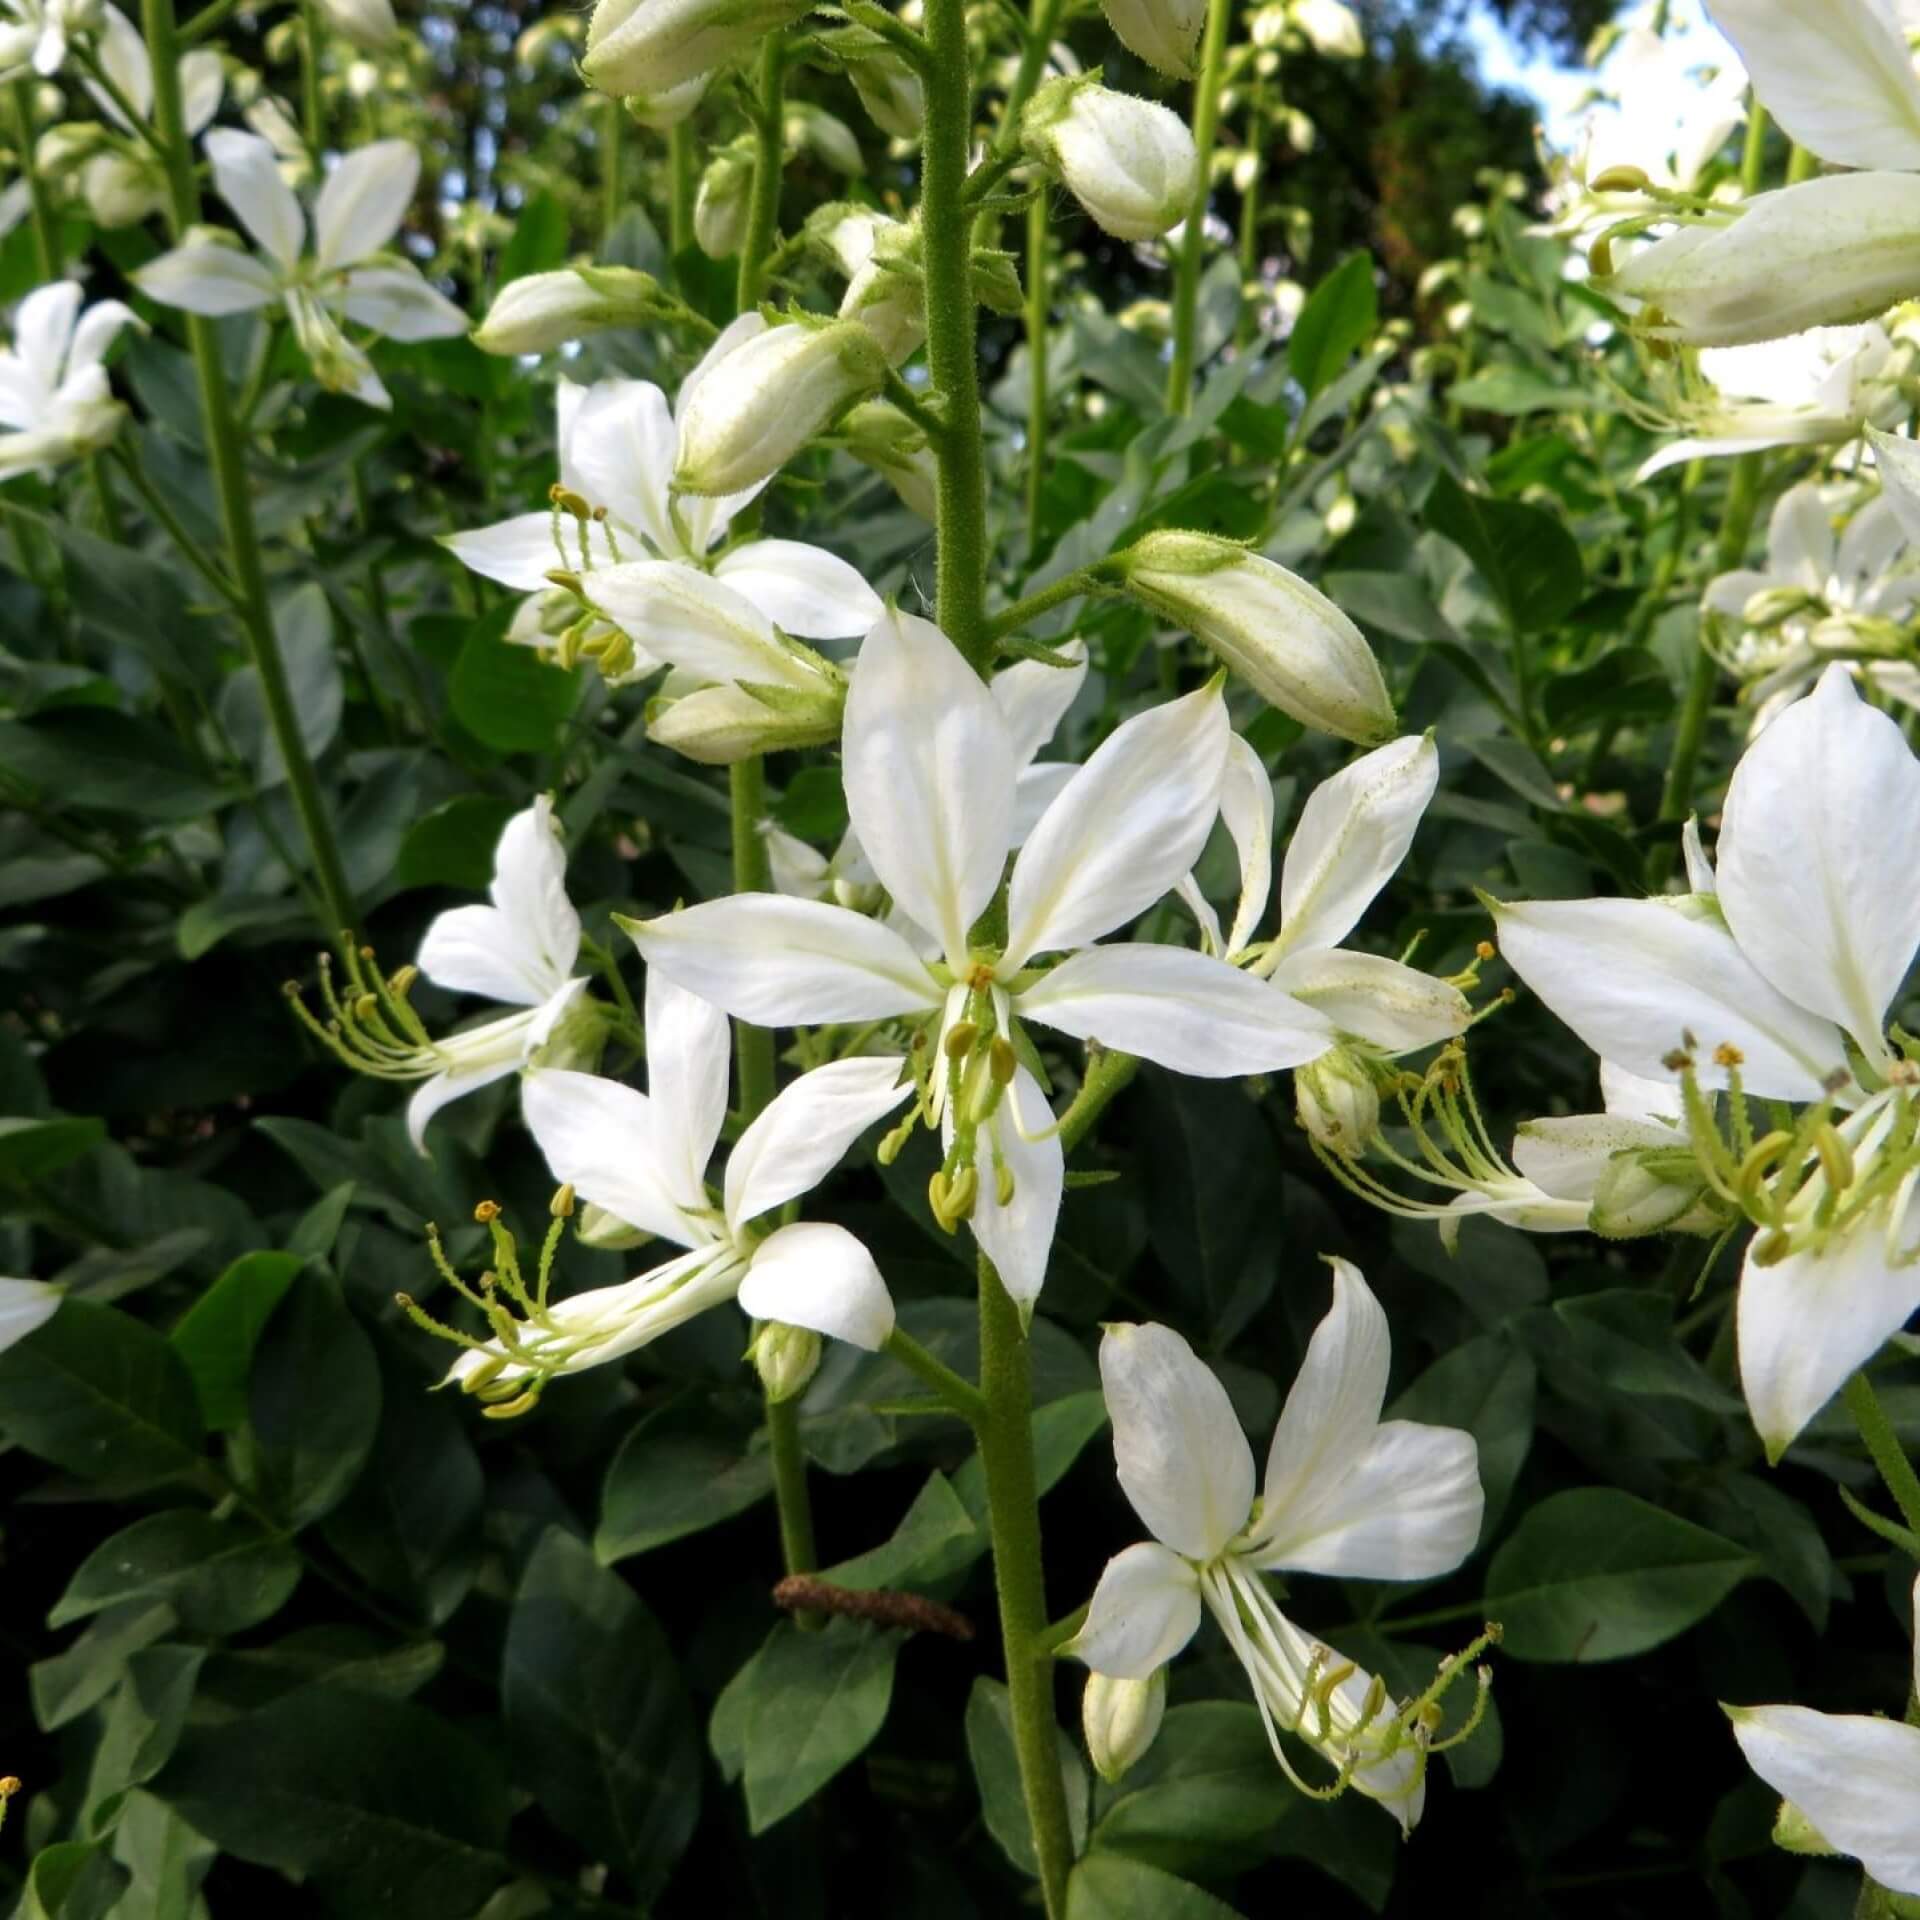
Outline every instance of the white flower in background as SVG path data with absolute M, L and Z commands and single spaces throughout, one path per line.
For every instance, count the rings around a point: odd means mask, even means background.
M 493 301 L 483 323 L 471 333 L 475 345 L 485 352 L 506 355 L 543 352 L 601 330 L 642 325 L 659 311 L 659 286 L 651 275 L 627 268 L 591 266 L 522 275 L 501 289 Z
M 127 411 L 112 395 L 103 357 L 115 337 L 126 325 L 145 330 L 137 316 L 119 301 L 99 301 L 82 313 L 83 290 L 77 282 L 62 280 L 34 290 L 15 309 L 12 345 L 0 353 L 0 482 L 27 472 L 49 470 L 107 446 L 118 432 Z
M 1422 1812 L 1434 1690 L 1407 1705 L 1287 1618 L 1262 1575 L 1283 1570 L 1348 1579 L 1430 1579 L 1456 1568 L 1475 1547 L 1483 1510 L 1475 1441 L 1465 1432 L 1406 1421 L 1381 1422 L 1391 1355 L 1385 1316 L 1356 1267 L 1335 1259 L 1333 1304 L 1312 1338 L 1277 1424 L 1257 1498 L 1254 1457 L 1223 1386 L 1178 1334 L 1158 1325 L 1108 1327 L 1099 1358 L 1120 1485 L 1154 1538 L 1116 1554 L 1100 1577 L 1083 1629 L 1064 1650 L 1111 1679 L 1146 1680 L 1182 1650 L 1209 1611 L 1245 1670 L 1277 1760 L 1297 1786 L 1325 1794 L 1301 1779 L 1281 1740 L 1295 1734 L 1333 1767 L 1336 1781 L 1377 1799 L 1410 1831 Z
M 885 401 L 868 401 L 851 410 L 838 425 L 837 438 L 848 455 L 879 472 L 909 511 L 931 524 L 937 520 L 938 463 L 924 430 Z
M 0 1353 L 27 1337 L 55 1315 L 64 1296 L 61 1290 L 49 1284 L 29 1279 L 0 1278 Z
M 694 204 L 694 232 L 697 245 L 711 259 L 724 260 L 737 254 L 745 240 L 749 222 L 751 193 L 757 144 L 750 134 L 723 146 L 701 173 Z
M 1193 77 L 1196 52 L 1205 23 L 1206 6 L 1194 0 L 1101 0 L 1110 27 L 1124 46 L 1159 72 L 1176 79 Z
M 296 994 L 290 1001 L 310 1029 L 352 1068 L 384 1078 L 423 1081 L 408 1105 L 407 1124 L 414 1145 L 423 1152 L 427 1122 L 448 1103 L 518 1071 L 540 1058 L 569 1060 L 595 1053 L 601 1036 L 601 1011 L 585 995 L 586 979 L 572 977 L 580 947 L 581 921 L 565 890 L 565 853 L 549 797 L 542 796 L 504 826 L 497 847 L 489 903 L 441 912 L 427 929 L 414 966 L 387 980 L 351 942 L 346 949 L 347 991 L 337 995 L 323 958 L 321 992 L 329 1018 L 325 1025 L 309 1014 Z M 437 1039 L 429 1035 L 406 999 L 416 972 L 449 991 L 467 993 L 521 1010 Z
M 919 75 L 905 59 L 877 39 L 872 50 L 842 56 L 849 59 L 848 74 L 862 105 L 881 132 L 896 140 L 917 141 L 922 133 L 925 109 L 924 85 Z
M 1897 1895 L 1920 1896 L 1920 1727 L 1880 1716 L 1828 1714 L 1793 1705 L 1769 1705 L 1726 1708 L 1737 1742 L 1753 1771 L 1806 1820 L 1830 1849 L 1858 1860 L 1874 1882 Z M 1914 1686 L 1920 1692 L 1920 1584 L 1916 1582 Z
M 1912 706 L 1920 706 L 1920 677 L 1904 630 L 1920 600 L 1920 568 L 1889 496 L 1876 496 L 1852 514 L 1838 537 L 1826 496 L 1817 484 L 1805 482 L 1783 493 L 1770 519 L 1766 568 L 1734 570 L 1709 582 L 1702 604 L 1732 630 L 1716 640 L 1714 622 L 1706 624 L 1717 658 L 1744 684 L 1742 697 L 1754 705 L 1750 738 L 1811 685 L 1830 658 L 1847 656 L 1842 663 L 1877 692 Z
M 403 37 L 390 0 L 319 0 L 320 10 L 327 24 L 355 46 L 369 52 L 385 51 L 399 44 Z
M 29 71 L 47 79 L 64 66 L 72 42 L 92 32 L 100 20 L 101 0 L 0 0 L 0 81 L 18 77 Z
M 755 48 L 767 35 L 791 25 L 808 11 L 807 0 L 597 0 L 589 26 L 580 73 L 596 90 L 616 96 L 655 95 L 696 80 Z
M 1920 768 L 1895 722 L 1862 702 L 1845 667 L 1828 666 L 1813 693 L 1783 711 L 1741 757 L 1728 792 L 1718 850 L 1717 893 L 1697 862 L 1691 895 L 1675 898 L 1518 903 L 1496 907 L 1502 952 L 1518 974 L 1590 1046 L 1634 1075 L 1671 1078 L 1678 1060 L 1696 1089 L 1738 1087 L 1738 1097 L 1808 1104 L 1798 1122 L 1738 1151 L 1693 1125 L 1693 1143 L 1717 1195 L 1757 1224 L 1740 1281 L 1737 1326 L 1745 1398 L 1771 1458 L 1777 1459 L 1828 1399 L 1920 1305 L 1920 1248 L 1910 1216 L 1920 1158 L 1915 1132 L 1920 1068 L 1886 1033 L 1886 1020 L 1920 942 L 1920 892 L 1911 883 L 1911 849 L 1920 842 Z
M 1637 470 L 1637 482 L 1686 461 L 1785 446 L 1835 445 L 1856 438 L 1867 425 L 1890 425 L 1906 416 L 1899 382 L 1911 363 L 1911 349 L 1876 323 L 1856 326 L 1817 328 L 1779 341 L 1704 351 L 1698 355 L 1696 375 L 1674 408 L 1674 422 L 1684 436 L 1661 448 Z
M 1004 939 L 976 947 L 970 934 L 996 895 L 1013 841 L 1019 746 L 1000 704 L 931 623 L 890 612 L 865 639 L 847 699 L 842 767 L 852 827 L 877 878 L 937 959 L 895 929 L 834 904 L 746 892 L 628 927 L 648 964 L 742 1018 L 770 1027 L 917 1017 L 940 1037 L 918 1051 L 927 1110 L 940 1114 L 948 1152 L 933 1195 L 946 1225 L 967 1217 L 1014 1299 L 1029 1307 L 1040 1289 L 1064 1183 L 1063 1156 L 1039 1084 L 1018 1060 L 1017 1023 L 1026 1020 L 1141 1055 L 1175 1071 L 1227 1077 L 1291 1066 L 1322 1051 L 1330 1030 L 1322 1016 L 1220 961 L 1184 949 L 1148 944 L 1091 944 L 1143 913 L 1180 880 L 1202 846 L 1216 812 L 1230 729 L 1218 684 L 1129 719 L 1066 782 L 1027 837 L 1011 869 Z M 1049 953 L 1070 956 L 1046 970 L 1033 963 Z
M 850 1232 L 830 1224 L 793 1223 L 764 1234 L 756 1223 L 817 1186 L 866 1128 L 901 1104 L 913 1091 L 901 1058 L 848 1058 L 813 1070 L 791 1082 L 744 1131 L 729 1156 L 718 1206 L 704 1180 L 727 1113 L 729 1026 L 719 1009 L 652 972 L 646 986 L 647 1094 L 591 1074 L 541 1068 L 527 1077 L 522 1098 L 524 1116 L 556 1179 L 614 1219 L 686 1251 L 625 1284 L 581 1293 L 551 1305 L 538 1301 L 509 1347 L 496 1340 L 461 1357 L 449 1377 L 489 1388 L 544 1378 L 620 1358 L 709 1307 L 737 1298 L 747 1314 L 878 1349 L 894 1326 L 892 1301 L 870 1254 Z
M 1364 34 L 1358 15 L 1342 0 L 1285 0 L 1289 23 L 1303 35 L 1314 51 L 1327 58 L 1352 59 L 1362 57 L 1367 49 Z
M 1159 104 L 1104 88 L 1097 69 L 1086 75 L 1060 75 L 1040 86 L 1021 114 L 1021 141 L 1026 152 L 1058 176 L 1097 225 L 1116 238 L 1132 242 L 1157 238 L 1182 221 L 1191 208 L 1199 179 L 1199 161 L 1192 135 L 1181 117 Z
M 209 133 L 203 142 L 221 196 L 261 251 L 251 254 L 217 231 L 201 229 L 132 276 L 142 291 L 163 304 L 214 317 L 283 304 L 320 385 L 385 410 L 392 402 L 366 356 L 340 329 L 342 316 L 384 337 L 408 342 L 466 333 L 467 317 L 430 286 L 415 265 L 385 250 L 405 218 L 419 176 L 420 154 L 406 141 L 380 141 L 347 155 L 325 181 L 314 204 L 311 226 L 292 190 L 282 177 L 274 148 L 261 136 L 222 129 Z

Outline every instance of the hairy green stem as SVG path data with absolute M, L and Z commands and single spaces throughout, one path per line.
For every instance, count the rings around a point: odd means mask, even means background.
M 211 590 L 235 613 L 245 613 L 239 590 L 176 515 L 166 497 L 151 482 L 137 458 L 122 442 L 116 442 L 111 453 L 153 520 L 170 539 L 181 556 Z
M 784 1564 L 789 1574 L 813 1572 L 818 1563 L 806 1474 L 806 1462 L 799 1431 L 797 1400 L 768 1402 L 765 1412 Z M 824 1623 L 820 1616 L 813 1616 L 813 1631 Z M 808 1630 L 806 1618 L 799 1619 L 803 1630 Z
M 746 232 L 739 260 L 736 310 L 744 314 L 758 305 L 764 290 L 766 264 L 776 237 L 785 156 L 784 117 L 785 47 L 779 34 L 771 34 L 762 48 L 755 78 L 755 158 Z
M 1105 582 L 1104 562 L 1091 567 L 1079 569 L 994 614 L 987 622 L 987 633 L 996 642 L 1016 633 L 1024 625 L 1041 614 L 1065 603 L 1101 591 Z
M 1071 1831 L 1059 1758 L 1033 1447 L 1030 1353 L 1019 1311 L 984 1254 L 979 1261 L 980 1331 L 980 1387 L 987 1407 L 978 1442 L 985 1479 L 1013 1735 L 1047 1920 L 1062 1920 L 1073 1857 Z
M 986 1401 L 980 1391 L 896 1325 L 885 1342 L 885 1350 L 932 1389 L 954 1411 L 977 1428 L 986 1416 Z
M 1843 1399 L 1869 1453 L 1910 1530 L 1920 1533 L 1920 1479 L 1864 1369 L 1853 1373 L 1843 1390 Z
M 669 130 L 668 141 L 669 191 L 668 195 L 669 245 L 671 256 L 678 259 L 694 242 L 692 219 L 696 188 L 691 127 L 683 122 Z
M 36 264 L 43 284 L 59 278 L 63 272 L 62 248 L 58 222 L 43 179 L 35 162 L 35 140 L 31 107 L 33 82 L 25 75 L 8 83 L 11 117 L 22 176 L 27 184 L 33 237 L 35 242 Z
M 1049 236 L 1047 195 L 1037 193 L 1026 211 L 1026 294 L 1024 320 L 1028 361 L 1028 400 L 1025 456 L 1027 463 L 1025 492 L 1027 555 L 1029 567 L 1037 563 L 1041 540 L 1041 517 L 1049 420 L 1048 407 Z
M 1199 159 L 1194 198 L 1186 216 L 1177 263 L 1172 326 L 1173 354 L 1167 389 L 1168 411 L 1184 416 L 1191 407 L 1195 371 L 1198 292 L 1205 241 L 1205 217 L 1210 195 L 1212 165 L 1233 0 L 1209 0 L 1199 76 L 1196 81 L 1192 131 Z
M 624 108 L 620 98 L 609 96 L 601 104 L 601 139 L 602 143 L 600 240 L 602 247 L 618 222 L 622 211 L 622 143 Z
M 268 720 L 286 765 L 290 793 L 308 846 L 332 936 L 355 927 L 354 902 L 314 770 L 302 736 L 274 626 L 252 507 L 252 492 L 222 364 L 221 344 L 213 320 L 190 314 L 184 320 L 197 375 L 203 427 L 228 551 L 228 572 L 238 597 L 238 623 L 260 682 Z M 199 220 L 199 203 L 181 97 L 174 0 L 142 0 L 145 37 L 153 69 L 154 127 L 166 151 L 170 229 L 176 241 Z

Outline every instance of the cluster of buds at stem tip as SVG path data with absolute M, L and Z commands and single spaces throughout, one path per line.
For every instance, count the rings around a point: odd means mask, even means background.
M 587 335 L 613 328 L 638 326 L 659 316 L 662 305 L 661 290 L 652 275 L 621 267 L 583 266 L 521 276 L 504 287 L 471 337 L 478 348 L 492 354 L 513 355 L 546 351 Z
M 1287 569 L 1226 539 L 1196 531 L 1153 532 L 1115 557 L 1112 566 L 1129 594 L 1150 611 L 1191 633 L 1270 704 L 1317 731 L 1366 746 L 1382 745 L 1398 731 L 1395 711 L 1377 660 L 1359 628 L 1324 595 Z
M 1082 1700 L 1083 1731 L 1090 1759 L 1099 1775 L 1110 1784 L 1116 1783 L 1149 1751 L 1160 1729 L 1166 1707 L 1166 1670 L 1162 1666 L 1146 1678 L 1118 1678 L 1091 1671 L 1088 1676 Z
M 768 328 L 727 355 L 724 377 L 703 380 L 683 404 L 673 489 L 696 495 L 725 495 L 757 486 L 797 454 L 841 413 L 880 392 L 889 370 L 886 354 L 872 332 L 856 321 L 813 322 L 798 319 Z
M 655 96 L 703 76 L 754 48 L 766 36 L 793 24 L 809 10 L 809 0 L 599 0 L 591 18 L 581 72 L 589 84 L 607 94 Z
M 1116 238 L 1134 242 L 1155 239 L 1183 220 L 1191 210 L 1199 182 L 1199 159 L 1192 135 L 1178 115 L 1158 104 L 1104 88 L 1097 69 L 1087 74 L 1059 76 L 1040 87 L 1022 113 L 1021 138 L 1024 150 L 1058 177 L 1099 227 Z

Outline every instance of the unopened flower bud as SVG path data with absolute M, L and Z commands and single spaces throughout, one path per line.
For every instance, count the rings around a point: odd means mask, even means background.
M 914 140 L 920 137 L 925 110 L 924 89 L 918 74 L 897 54 L 883 48 L 856 61 L 850 68 L 850 79 L 863 106 L 879 130 L 895 139 Z
M 1158 1734 L 1167 1704 L 1164 1666 L 1145 1679 L 1122 1679 L 1089 1672 L 1082 1703 L 1083 1730 L 1089 1754 L 1097 1772 L 1109 1783 L 1115 1783 L 1146 1754 Z
M 81 175 L 81 194 L 91 218 L 103 229 L 116 230 L 140 223 L 165 207 L 167 195 L 166 180 L 155 159 L 143 152 L 110 151 L 98 154 L 85 165 Z
M 473 343 L 485 352 L 497 354 L 537 353 L 608 328 L 639 325 L 655 312 L 659 291 L 656 280 L 644 273 L 619 267 L 595 267 L 530 274 L 510 282 L 495 298 L 482 324 L 472 332 Z
M 1091 75 L 1061 76 L 1041 86 L 1022 114 L 1021 137 L 1026 151 L 1055 172 L 1101 229 L 1122 240 L 1141 241 L 1157 237 L 1187 217 L 1199 182 L 1199 162 L 1192 135 L 1178 115 L 1155 103 L 1106 89 Z
M 778 1404 L 796 1397 L 808 1386 L 821 1360 L 823 1342 L 818 1332 L 778 1322 L 767 1322 L 754 1334 L 747 1355 L 759 1376 L 769 1403 Z
M 647 1244 L 656 1237 L 648 1232 L 634 1227 L 595 1204 L 589 1203 L 580 1207 L 575 1218 L 575 1235 L 584 1244 L 600 1251 L 627 1251 Z
M 397 45 L 401 38 L 401 30 L 389 0 L 320 0 L 320 9 L 330 27 L 355 46 L 369 52 L 380 52 Z
M 1269 703 L 1316 730 L 1363 745 L 1381 745 L 1398 730 L 1393 706 L 1377 662 L 1360 629 L 1323 594 L 1277 563 L 1209 534 L 1172 531 L 1149 534 L 1119 555 L 1127 591 L 1150 610 L 1190 632 Z
M 759 484 L 795 455 L 842 411 L 879 391 L 889 370 L 885 352 L 865 326 L 851 320 L 820 326 L 798 322 L 774 326 L 747 339 L 708 370 L 683 404 L 673 485 L 677 491 L 705 495 L 731 494 Z
M 583 77 L 598 90 L 623 96 L 660 93 L 711 71 L 802 17 L 809 9 L 809 0 L 598 0 L 588 29 L 586 54 L 580 66 Z
M 840 432 L 848 453 L 886 478 L 907 509 L 930 523 L 937 517 L 937 462 L 924 432 L 895 407 L 876 399 L 853 409 L 841 423 Z
M 648 705 L 647 737 L 703 765 L 730 765 L 757 755 L 794 748 L 829 745 L 839 739 L 845 688 L 823 682 L 816 696 L 776 687 L 748 689 L 732 685 L 707 686 L 677 698 L 664 693 Z
M 1294 1072 L 1297 1116 L 1309 1135 L 1327 1151 L 1344 1159 L 1359 1156 L 1378 1131 L 1380 1105 L 1377 1087 L 1367 1064 L 1347 1047 L 1336 1046 Z
M 1636 1238 L 1668 1230 L 1703 1231 L 1719 1224 L 1717 1213 L 1701 1206 L 1706 1188 L 1691 1154 L 1687 1149 L 1657 1150 L 1616 1154 L 1608 1163 L 1595 1186 L 1589 1221 L 1593 1232 L 1609 1238 Z
M 864 161 L 857 139 L 843 121 L 811 103 L 788 99 L 783 116 L 783 137 L 788 151 L 811 154 L 832 170 L 848 176 L 859 175 L 864 169 Z
M 1112 31 L 1125 47 L 1158 71 L 1172 78 L 1191 78 L 1194 72 L 1194 58 L 1205 22 L 1206 8 L 1203 0 L 1102 0 L 1103 8 Z
M 754 143 L 748 139 L 736 141 L 721 150 L 702 173 L 694 205 L 694 234 L 701 251 L 716 261 L 737 255 L 747 235 L 755 160 Z

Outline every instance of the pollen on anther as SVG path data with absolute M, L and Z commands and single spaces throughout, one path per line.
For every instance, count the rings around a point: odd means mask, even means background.
M 503 1210 L 498 1202 L 488 1199 L 480 1202 L 475 1206 L 473 1216 L 477 1223 L 488 1224 L 499 1218 Z
M 1722 1042 L 1714 1049 L 1713 1058 L 1715 1065 L 1729 1069 L 1736 1068 L 1744 1064 L 1744 1054 L 1738 1047 L 1729 1042 Z

